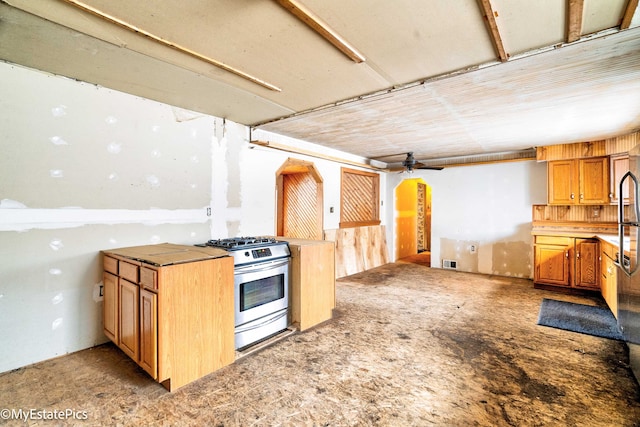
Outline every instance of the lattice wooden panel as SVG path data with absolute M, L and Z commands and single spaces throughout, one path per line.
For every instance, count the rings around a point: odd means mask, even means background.
M 296 173 L 284 175 L 283 214 L 284 218 L 283 227 L 284 236 L 300 238 L 316 238 L 322 233 L 318 229 L 318 223 L 317 218 L 321 213 L 317 204 L 317 184 L 310 173 Z
M 426 251 L 425 221 L 425 207 L 426 189 L 426 185 L 418 182 L 417 187 L 417 244 L 417 248 L 418 252 Z
M 378 186 L 379 176 L 376 174 L 360 174 L 344 172 L 342 176 L 342 188 L 341 223 L 364 223 L 378 220 Z

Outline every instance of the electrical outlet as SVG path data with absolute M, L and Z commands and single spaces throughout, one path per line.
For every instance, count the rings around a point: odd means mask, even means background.
M 476 245 L 470 245 L 469 250 L 471 254 L 472 252 L 472 254 L 477 252 L 477 248 Z
M 96 303 L 97 302 L 103 301 L 104 297 L 104 284 L 102 282 L 94 284 L 93 293 L 93 299 Z

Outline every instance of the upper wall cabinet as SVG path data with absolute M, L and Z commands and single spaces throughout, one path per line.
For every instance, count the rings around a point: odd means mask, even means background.
M 620 194 L 619 184 L 623 175 L 629 170 L 629 156 L 626 154 L 611 156 L 610 167 L 610 175 L 611 179 L 610 184 L 610 195 L 612 204 L 617 204 L 620 198 Z M 624 184 L 622 191 L 623 203 L 628 206 L 629 203 L 629 192 L 628 179 Z
M 610 203 L 609 170 L 609 157 L 596 157 L 592 158 L 548 161 L 548 205 L 601 205 Z

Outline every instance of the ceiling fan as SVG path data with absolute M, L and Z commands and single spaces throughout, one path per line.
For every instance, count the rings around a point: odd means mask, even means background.
M 414 157 L 412 152 L 406 153 L 406 158 L 402 161 L 401 166 L 391 167 L 390 168 L 391 171 L 395 171 L 412 173 L 416 169 L 441 170 L 444 168 L 440 166 L 427 166 L 422 163 L 418 162 Z M 379 159 L 383 158 L 388 157 L 398 156 L 400 154 L 395 154 L 393 155 L 389 155 L 376 157 L 373 159 Z

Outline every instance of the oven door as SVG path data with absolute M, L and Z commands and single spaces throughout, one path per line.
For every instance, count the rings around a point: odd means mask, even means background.
M 282 310 L 288 308 L 289 292 L 289 258 L 239 267 L 234 270 L 235 294 L 235 323 L 236 327 Z

